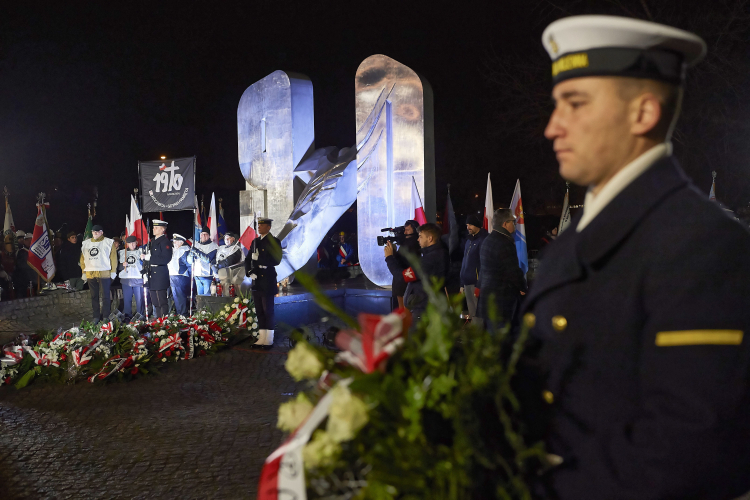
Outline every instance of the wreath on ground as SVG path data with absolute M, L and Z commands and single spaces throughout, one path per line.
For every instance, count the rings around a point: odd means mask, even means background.
M 17 389 L 21 389 L 33 381 L 70 382 L 81 380 L 92 382 L 111 380 L 128 380 L 151 373 L 156 373 L 166 363 L 181 361 L 214 353 L 247 334 L 253 342 L 259 333 L 255 307 L 250 299 L 239 297 L 216 313 L 202 310 L 190 317 L 174 315 L 149 321 L 122 323 L 116 320 L 96 325 L 87 322 L 67 330 L 60 329 L 56 332 L 42 332 L 32 335 L 20 335 L 12 342 L 4 346 L 0 360 L 0 381 L 5 384 L 14 384 Z

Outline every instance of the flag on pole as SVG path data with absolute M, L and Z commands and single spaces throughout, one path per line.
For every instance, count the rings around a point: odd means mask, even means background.
M 520 182 L 519 178 L 516 185 L 510 207 L 516 218 L 516 230 L 514 234 L 519 263 L 519 265 L 525 275 L 528 271 L 528 257 L 526 237 L 525 224 L 523 212 Z
M 450 185 L 448 185 L 448 192 L 443 220 L 442 233 L 447 236 L 447 240 L 449 251 L 449 255 L 453 253 L 457 248 L 459 243 L 458 227 L 450 195 Z
M 566 187 L 566 192 L 565 196 L 560 220 L 558 228 L 558 236 L 569 226 L 571 221 L 571 217 L 569 205 L 569 187 Z M 570 185 L 566 182 L 567 186 Z
M 222 245 L 224 244 L 223 240 L 223 236 L 227 233 L 228 229 L 224 217 L 224 213 L 222 205 L 222 200 L 223 199 L 219 198 L 218 211 L 218 232 L 220 240 L 221 240 L 219 244 Z
M 420 225 L 427 224 L 426 216 L 424 210 L 422 201 L 417 189 L 416 182 L 413 176 L 412 177 L 413 183 L 412 187 L 411 200 L 411 212 L 413 216 L 413 220 L 417 221 Z
M 200 210 L 198 208 L 198 200 L 196 194 L 195 199 L 195 205 L 196 209 L 194 211 L 195 215 L 194 216 L 194 234 L 193 241 L 200 242 L 200 234 L 202 227 L 202 219 Z
M 93 226 L 92 217 L 89 212 L 87 223 L 85 227 L 83 239 L 85 240 L 93 237 L 93 232 L 92 230 Z
M 46 208 L 49 204 L 44 202 L 43 194 L 40 194 L 38 202 L 36 206 L 38 211 L 35 224 L 27 261 L 27 264 L 36 271 L 39 276 L 46 282 L 49 283 L 55 275 L 56 270 L 53 258 L 51 245 L 46 218 Z
M 716 201 L 715 190 L 715 179 L 717 175 L 717 174 L 714 170 L 712 173 L 713 182 L 712 180 L 712 185 L 709 196 L 709 200 L 712 201 Z
M 146 245 L 149 241 L 148 230 L 142 218 L 142 214 L 140 212 L 133 196 L 131 194 L 131 201 L 129 222 L 131 229 L 128 234 L 136 237 L 138 246 Z
M 485 204 L 485 208 L 483 220 L 483 228 L 490 232 L 493 230 L 492 226 L 492 222 L 494 211 L 494 205 L 492 195 L 492 189 L 491 185 L 490 174 L 488 173 L 487 189 L 486 193 Z
M 251 248 L 252 242 L 256 239 L 256 234 L 254 229 L 252 225 L 248 225 L 248 226 L 245 230 L 241 236 L 239 240 L 241 249 L 244 257 L 246 257 Z
M 12 213 L 10 208 L 8 199 L 9 193 L 6 187 L 5 190 L 5 211 L 4 226 L 3 231 L 4 235 L 11 235 L 13 236 L 12 240 L 15 247 L 15 236 L 16 228 L 13 219 Z
M 216 210 L 215 199 L 215 195 L 212 193 L 211 203 L 209 211 L 208 221 L 208 225 L 210 230 L 210 238 L 214 243 L 219 244 L 218 230 L 218 220 Z

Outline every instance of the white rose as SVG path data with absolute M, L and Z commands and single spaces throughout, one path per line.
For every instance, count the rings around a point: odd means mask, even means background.
M 258 324 L 254 322 L 251 327 L 252 329 L 256 329 L 258 325 L 256 325 Z
M 311 379 L 319 377 L 324 368 L 323 364 L 317 356 L 314 350 L 305 342 L 299 342 L 294 349 L 290 351 L 284 366 L 288 372 L 295 380 L 300 381 L 306 378 Z
M 359 397 L 353 395 L 348 387 L 338 383 L 331 391 L 332 398 L 327 425 L 327 431 L 333 441 L 340 442 L 347 441 L 353 439 L 355 435 L 368 421 L 367 406 Z
M 240 299 L 239 298 L 235 298 L 233 302 L 235 303 L 239 303 L 240 301 Z
M 245 298 L 243 301 L 244 304 L 248 304 L 249 303 L 249 299 Z
M 162 358 L 161 361 L 161 362 L 165 362 L 168 360 L 166 358 Z
M 324 430 L 316 430 L 311 441 L 306 444 L 302 451 L 302 455 L 304 463 L 305 469 L 309 470 L 317 467 L 331 465 L 339 454 L 341 450 L 340 445 L 333 440 Z
M 296 399 L 281 404 L 278 411 L 278 415 L 277 428 L 287 432 L 294 431 L 307 417 L 313 410 L 313 406 L 304 393 L 299 393 Z

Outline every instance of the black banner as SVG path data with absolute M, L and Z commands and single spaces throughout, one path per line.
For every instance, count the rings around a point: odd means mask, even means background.
M 156 161 L 143 161 L 139 162 L 140 191 L 141 195 L 141 212 L 155 212 L 189 210 L 193 210 L 195 202 L 195 157 L 188 158 L 170 159 Z

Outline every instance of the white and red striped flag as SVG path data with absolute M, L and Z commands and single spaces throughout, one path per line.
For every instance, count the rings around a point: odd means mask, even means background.
M 487 188 L 486 193 L 485 204 L 485 208 L 483 220 L 483 228 L 490 232 L 493 230 L 492 225 L 493 216 L 494 212 L 494 207 L 492 195 L 492 189 L 491 184 L 490 175 L 488 172 Z
M 210 239 L 219 246 L 218 225 L 218 219 L 216 209 L 215 199 L 215 195 L 213 192 L 212 195 L 210 209 L 209 214 L 207 222 L 210 232 Z
M 130 226 L 128 230 L 128 235 L 133 235 L 136 237 L 138 246 L 147 244 L 149 241 L 148 231 L 143 221 L 142 216 L 132 195 L 131 196 L 131 202 L 129 222 Z
M 426 224 L 427 221 L 422 201 L 418 191 L 414 177 L 412 177 L 413 183 L 412 187 L 411 200 L 411 212 L 413 216 L 413 220 L 417 221 L 421 225 Z
M 36 207 L 38 211 L 33 233 L 32 242 L 29 249 L 27 264 L 34 269 L 37 273 L 45 282 L 49 283 L 55 275 L 56 269 L 53 258 L 51 244 L 48 231 L 45 210 L 49 203 L 44 203 L 42 195 L 40 197 Z

